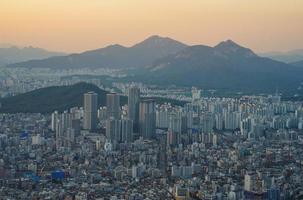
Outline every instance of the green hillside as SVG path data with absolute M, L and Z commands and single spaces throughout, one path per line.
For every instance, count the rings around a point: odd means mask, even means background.
M 98 94 L 98 102 L 99 106 L 104 106 L 106 103 L 106 95 L 108 92 L 100 89 L 96 86 L 92 84 L 84 83 L 79 83 L 74 85 L 68 86 L 56 86 L 44 88 L 36 90 L 26 93 L 15 96 L 2 99 L 0 101 L 2 105 L 0 109 L 0 112 L 5 113 L 49 113 L 57 110 L 61 112 L 75 106 L 79 107 L 83 105 L 83 94 L 90 91 L 93 91 Z M 121 104 L 125 104 L 127 101 L 127 97 L 121 97 Z
M 56 110 L 61 112 L 70 108 L 75 107 L 79 107 L 83 106 L 83 94 L 90 91 L 93 91 L 98 94 L 98 106 L 106 106 L 106 95 L 108 92 L 100 89 L 100 88 L 92 84 L 86 83 L 79 83 L 74 85 L 68 86 L 56 86 L 39 89 L 29 92 L 15 96 L 6 98 L 0 99 L 1 106 L 0 113 L 50 113 Z M 176 100 L 172 100 L 161 98 L 155 98 L 156 102 L 161 103 L 165 102 L 169 102 L 176 105 L 182 105 L 186 102 L 181 102 Z M 127 104 L 127 97 L 121 95 L 120 100 L 121 105 Z

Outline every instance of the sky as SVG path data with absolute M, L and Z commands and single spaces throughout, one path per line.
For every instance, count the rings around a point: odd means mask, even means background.
M 257 52 L 282 51 L 297 49 L 303 49 L 303 0 L 0 0 L 0 43 L 9 43 L 24 46 L 32 46 L 44 48 L 55 51 L 76 52 L 99 48 L 112 44 L 120 44 L 126 46 L 130 46 L 152 35 L 158 35 L 172 38 L 181 41 L 190 45 L 201 44 L 213 46 L 224 40 L 231 39 L 242 45 L 250 48 Z

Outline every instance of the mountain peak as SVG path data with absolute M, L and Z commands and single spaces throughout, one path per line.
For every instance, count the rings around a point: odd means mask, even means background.
M 151 36 L 139 43 L 133 46 L 134 47 L 163 47 L 168 45 L 171 46 L 176 46 L 181 47 L 183 48 L 188 46 L 180 42 L 170 38 L 166 37 L 162 37 L 158 35 L 153 35 Z
M 173 40 L 173 39 L 166 37 L 162 37 L 158 35 L 153 35 L 149 37 L 144 40 L 143 42 L 146 41 L 150 41 L 165 40 Z
M 232 40 L 229 39 L 229 40 L 224 41 L 219 43 L 219 44 L 214 47 L 214 49 L 224 54 L 236 54 L 240 55 L 240 54 L 246 57 L 252 57 L 257 56 L 253 51 L 248 48 L 246 48 L 238 44 Z
M 244 48 L 232 40 L 230 39 L 228 39 L 228 40 L 220 42 L 219 44 L 214 47 L 217 48 L 228 48 L 233 47 Z
M 153 35 L 149 37 L 145 40 L 153 40 L 161 39 L 165 38 L 158 35 Z
M 104 48 L 107 49 L 113 49 L 126 48 L 122 45 L 118 44 L 114 44 L 110 45 Z
M 109 45 L 109 46 L 102 48 L 86 51 L 82 53 L 76 54 L 72 54 L 72 60 L 71 55 L 65 56 L 58 58 L 55 57 L 42 60 L 34 60 L 12 64 L 7 66 L 14 67 L 24 67 L 37 68 L 41 67 L 52 68 L 81 68 L 85 67 L 98 68 L 107 68 L 111 67 L 115 68 L 132 67 L 144 67 L 151 64 L 152 62 L 156 60 L 176 53 L 187 47 L 187 45 L 169 38 L 161 37 L 157 35 L 153 35 L 142 42 L 135 45 L 131 47 L 125 47 L 118 44 Z

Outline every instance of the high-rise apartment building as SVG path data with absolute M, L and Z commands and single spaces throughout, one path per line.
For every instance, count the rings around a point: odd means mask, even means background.
M 121 139 L 121 124 L 120 120 L 114 119 L 115 118 L 111 118 L 106 121 L 106 136 L 109 141 L 114 142 L 119 142 Z
M 97 94 L 93 92 L 89 92 L 84 94 L 84 123 L 83 128 L 87 130 L 92 130 L 96 129 L 97 121 L 97 106 L 98 102 L 97 98 Z
M 139 113 L 139 125 L 140 135 L 143 136 L 144 139 L 149 139 L 154 138 L 155 132 L 156 123 L 155 106 L 155 101 L 150 99 L 148 100 L 144 100 L 140 102 Z
M 110 119 L 108 118 L 120 119 L 120 96 L 118 94 L 114 93 L 109 93 L 111 94 L 107 94 L 106 98 L 107 114 L 107 118 Z
M 57 124 L 59 119 L 59 116 L 58 111 L 56 111 L 52 113 L 51 118 L 51 129 L 52 131 L 56 131 Z
M 108 140 L 114 143 L 131 143 L 133 140 L 133 124 L 132 120 L 128 119 L 123 119 L 119 120 L 112 118 L 111 118 L 106 121 L 106 136 Z
M 131 143 L 133 140 L 133 121 L 129 119 L 123 119 L 119 120 L 121 121 L 121 142 L 126 143 Z
M 128 118 L 133 121 L 133 123 L 134 131 L 136 132 L 138 131 L 139 121 L 139 113 L 140 95 L 140 89 L 137 87 L 130 87 L 128 90 Z

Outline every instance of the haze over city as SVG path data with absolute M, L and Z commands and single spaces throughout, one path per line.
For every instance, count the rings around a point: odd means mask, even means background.
M 302 0 L 256 0 L 252 1 L 234 0 L 168 0 L 164 1 L 160 0 L 89 0 L 68 0 L 64 1 L 58 0 L 47 1 L 33 0 L 22 1 L 14 0 L 1 0 L 0 5 L 0 43 L 9 43 L 22 46 L 33 46 L 61 52 L 81 52 L 86 50 L 100 48 L 112 44 L 119 44 L 129 46 L 152 35 L 159 35 L 173 38 L 190 45 L 201 44 L 212 46 L 223 40 L 231 39 L 258 52 L 279 51 L 285 51 L 303 48 L 303 14 L 302 10 L 303 4 Z

